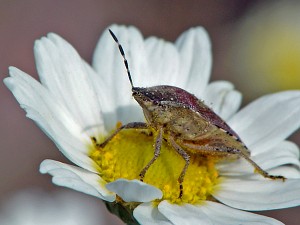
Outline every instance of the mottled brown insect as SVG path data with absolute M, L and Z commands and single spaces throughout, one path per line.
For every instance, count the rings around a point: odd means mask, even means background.
M 270 175 L 256 164 L 250 157 L 250 153 L 245 145 L 234 131 L 216 114 L 200 100 L 193 95 L 178 87 L 163 85 L 145 88 L 134 87 L 124 51 L 117 38 L 111 30 L 109 31 L 113 38 L 118 45 L 121 54 L 124 60 L 124 62 L 132 88 L 132 95 L 142 108 L 146 119 L 148 123 L 137 122 L 133 122 L 122 126 L 117 130 L 99 146 L 103 147 L 119 132 L 123 129 L 152 129 L 156 130 L 154 138 L 155 142 L 154 152 L 154 156 L 150 161 L 141 171 L 139 175 L 142 181 L 148 169 L 155 161 L 159 157 L 162 143 L 162 141 L 167 141 L 185 161 L 185 165 L 178 178 L 180 190 L 179 196 L 181 199 L 183 192 L 183 184 L 184 177 L 189 165 L 190 160 L 189 152 L 206 155 L 219 155 L 224 157 L 235 155 L 246 159 L 255 169 L 259 173 L 266 178 L 275 179 L 286 179 L 282 176 L 276 176 Z

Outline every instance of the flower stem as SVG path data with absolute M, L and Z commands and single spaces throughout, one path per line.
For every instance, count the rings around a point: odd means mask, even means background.
M 139 225 L 139 224 L 136 220 L 133 215 L 133 209 L 132 209 L 129 207 L 124 206 L 122 203 L 114 202 L 108 202 L 104 201 L 107 208 L 111 213 L 119 217 L 125 224 L 130 225 Z

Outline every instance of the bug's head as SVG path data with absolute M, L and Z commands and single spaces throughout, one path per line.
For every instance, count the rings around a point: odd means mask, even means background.
M 147 106 L 148 105 L 153 103 L 153 92 L 150 91 L 151 88 L 150 88 L 132 87 L 132 95 L 134 98 L 143 108 Z

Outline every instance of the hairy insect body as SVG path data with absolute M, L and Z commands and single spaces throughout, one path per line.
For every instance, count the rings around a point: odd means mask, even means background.
M 158 105 L 152 102 L 150 106 L 144 109 L 143 111 L 150 126 L 156 129 L 163 126 L 164 131 L 169 134 L 176 138 L 184 139 L 189 140 L 195 140 L 200 137 L 202 137 L 206 133 L 210 131 L 209 123 L 203 120 L 200 116 L 186 108 L 179 107 L 169 102 Z
M 224 156 L 233 153 L 225 151 L 228 149 L 238 149 L 242 151 L 247 155 L 250 155 L 250 153 L 237 135 L 231 129 L 228 131 L 229 126 L 219 117 L 215 116 L 213 121 L 210 121 L 201 114 L 201 110 L 207 112 L 212 112 L 206 105 L 191 94 L 182 89 L 176 87 L 163 85 L 165 86 L 156 86 L 148 88 L 133 88 L 133 96 L 142 107 L 146 119 L 149 125 L 156 130 L 160 128 L 163 128 L 165 134 L 173 137 L 176 142 L 187 151 Z

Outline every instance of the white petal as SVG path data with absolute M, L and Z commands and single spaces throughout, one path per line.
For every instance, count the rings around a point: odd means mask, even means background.
M 143 77 L 143 81 L 140 85 L 146 87 L 160 85 L 170 85 L 175 86 L 184 87 L 184 83 L 180 82 L 185 77 L 181 75 L 183 74 L 179 74 L 179 55 L 177 50 L 173 44 L 171 43 L 155 37 L 150 37 L 145 40 L 144 46 L 145 44 L 145 51 L 147 62 L 147 67 L 144 71 Z
M 213 224 L 232 225 L 242 225 L 240 224 L 247 225 L 284 225 L 281 222 L 269 217 L 259 215 L 234 209 L 221 204 L 209 201 L 206 201 L 203 205 L 199 205 L 200 209 L 208 216 L 213 223 Z
M 153 186 L 147 184 L 138 180 L 133 180 L 119 179 L 115 181 L 107 184 L 106 187 L 109 190 L 115 193 L 119 196 L 126 202 L 149 202 L 153 200 L 162 198 L 162 191 L 157 188 Z
M 245 180 L 237 178 L 226 178 L 218 185 L 217 190 L 213 195 L 216 199 L 225 204 L 232 207 L 244 210 L 251 210 L 255 211 L 268 210 L 292 207 L 300 205 L 300 179 L 288 179 L 284 182 L 280 180 L 271 180 L 267 179 L 257 180 Z
M 89 64 L 84 61 L 83 62 L 89 75 L 94 82 L 93 83 L 96 94 L 101 107 L 102 114 L 101 115 L 103 118 L 104 123 L 106 132 L 107 131 L 111 131 L 116 128 L 116 124 L 118 120 L 117 116 L 117 108 L 116 108 L 114 99 L 112 97 L 114 92 L 117 91 L 117 87 L 115 91 L 115 89 L 106 85 L 104 80 L 104 76 L 101 76 L 95 72 L 95 71 Z
M 282 166 L 269 170 L 270 174 L 279 174 L 287 178 L 295 179 L 299 179 L 300 181 L 300 173 L 299 168 L 297 168 L 293 166 Z
M 37 68 L 41 81 L 52 93 L 56 98 L 61 100 L 67 107 L 81 127 L 86 130 L 94 130 L 90 133 L 98 134 L 104 132 L 104 124 L 101 115 L 100 106 L 93 86 L 93 82 L 87 71 L 85 66 L 82 62 L 82 60 L 74 48 L 66 41 L 56 34 L 51 33 L 36 42 L 34 48 L 35 57 Z
M 239 159 L 235 161 L 229 161 L 219 162 L 221 163 L 217 164 L 217 168 L 221 176 L 241 176 L 252 175 L 255 173 L 254 168 L 253 166 L 244 159 L 242 158 Z
M 261 168 L 265 170 L 269 170 L 276 167 L 284 165 L 292 165 L 299 168 L 300 164 L 299 159 L 299 149 L 297 145 L 292 142 L 288 141 L 284 141 L 272 148 L 270 148 L 263 152 L 254 152 L 251 157 L 252 160 L 258 164 Z M 244 175 L 249 174 L 254 174 L 254 169 L 247 161 L 242 158 L 241 159 L 231 162 L 221 162 L 218 167 L 220 174 L 228 176 Z M 269 173 L 272 174 L 274 173 Z
M 189 225 L 198 224 L 213 225 L 213 224 L 210 219 L 206 214 L 202 212 L 201 207 L 197 207 L 193 205 L 187 204 L 180 205 L 174 204 L 170 204 L 170 203 L 166 201 L 162 201 L 158 206 L 158 210 L 166 217 L 175 225 Z
M 105 108 L 103 108 L 103 114 L 109 116 L 112 112 L 116 111 L 115 121 L 111 124 L 115 125 L 118 120 L 124 123 L 139 121 L 144 121 L 144 117 L 142 111 L 131 95 L 131 88 L 123 61 L 123 59 L 115 42 L 107 30 L 107 31 L 102 34 L 96 47 L 93 59 L 93 66 L 104 81 L 104 83 L 107 87 L 111 87 L 113 89 L 108 93 L 103 93 L 106 98 L 110 100 L 110 104 Z M 145 77 L 144 75 L 146 58 L 145 58 L 143 38 L 139 31 L 134 27 L 129 27 L 113 25 L 109 27 L 116 35 L 122 45 L 128 61 L 134 85 L 139 86 L 140 76 L 145 81 Z
M 108 29 L 112 30 L 119 40 L 120 43 L 123 47 L 132 75 L 133 83 L 135 84 L 137 78 L 141 76 L 144 78 L 143 75 L 138 73 L 136 75 L 135 71 L 142 72 L 141 68 L 145 67 L 145 63 L 144 42 L 142 35 L 139 30 L 132 26 L 124 26 L 112 25 L 103 33 L 98 42 L 93 56 L 93 62 L 92 64 L 95 70 L 102 76 L 105 81 L 107 85 L 114 86 L 117 82 L 118 86 L 123 83 L 123 89 L 128 89 L 129 94 L 131 87 L 127 75 L 125 66 L 123 62 L 123 59 L 119 51 L 118 47 L 109 33 Z
M 73 166 L 62 163 L 52 160 L 44 160 L 40 166 L 40 172 L 44 174 L 48 173 L 53 176 L 52 180 L 54 184 L 66 187 L 103 199 L 103 200 L 111 202 L 115 200 L 115 194 L 109 191 L 105 187 L 105 182 L 99 175 L 89 172 L 78 167 Z
M 159 212 L 157 207 L 151 202 L 147 202 L 149 203 L 144 203 L 140 204 L 137 208 L 134 209 L 133 214 L 136 219 L 140 224 L 147 225 L 154 225 L 158 224 L 165 225 L 172 225 L 172 224 L 164 215 Z
M 245 165 L 241 163 L 237 164 L 239 165 L 233 164 L 226 164 L 226 167 L 224 166 L 218 166 L 218 170 L 220 168 L 219 173 L 220 171 L 220 176 L 233 178 L 234 177 L 239 179 L 250 180 L 265 180 L 272 181 L 269 179 L 264 177 L 253 170 L 253 167 L 248 164 L 245 163 Z M 283 165 L 270 169 L 268 169 L 267 172 L 272 175 L 280 175 L 286 177 L 284 178 L 293 179 L 300 179 L 300 172 L 299 167 L 297 167 L 293 165 Z M 232 167 L 234 168 L 229 168 Z
M 197 28 L 192 28 L 186 31 L 177 39 L 176 44 L 180 54 L 180 71 L 179 73 L 185 81 L 184 82 L 185 86 L 183 88 L 201 98 L 210 76 L 212 63 L 211 46 L 209 38 L 207 33 L 205 29 L 201 27 L 195 27 Z
M 287 91 L 265 96 L 251 103 L 239 112 L 229 120 L 229 124 L 239 135 L 252 152 L 258 152 L 276 145 L 290 135 L 294 131 L 299 128 L 300 124 L 299 113 L 300 115 L 300 91 Z
M 215 113 L 225 120 L 229 119 L 236 112 L 240 106 L 242 98 L 241 93 L 235 90 L 234 91 L 234 87 L 230 82 L 224 81 L 216 81 L 211 83 L 206 87 L 205 92 L 203 98 L 204 102 L 213 109 Z
M 25 109 L 28 117 L 35 121 L 37 124 L 54 142 L 63 154 L 73 162 L 79 166 L 92 171 L 96 171 L 94 163 L 87 155 L 88 150 L 87 145 L 90 141 L 88 136 L 84 133 L 82 129 L 76 122 L 73 117 L 59 100 L 60 99 L 55 99 L 53 95 L 39 83 L 27 74 L 21 71 L 16 68 L 10 67 L 9 70 L 11 77 L 5 79 L 4 82 L 6 85 L 12 92 L 21 106 L 21 107 Z
M 269 169 L 275 168 L 282 165 L 286 165 L 288 164 L 293 165 L 298 167 L 300 166 L 299 157 L 299 149 L 297 145 L 292 142 L 288 141 L 284 141 L 274 147 L 269 149 L 264 152 L 253 154 L 253 160 L 257 163 L 264 169 L 268 170 Z

